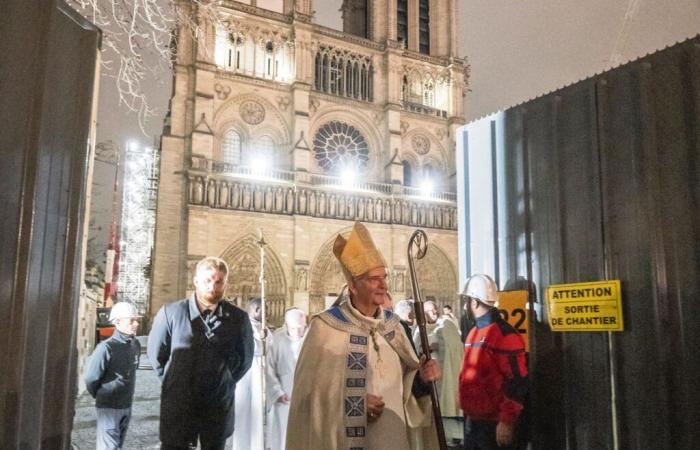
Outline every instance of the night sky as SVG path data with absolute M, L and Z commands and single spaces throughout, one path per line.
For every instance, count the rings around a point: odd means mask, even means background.
M 492 112 L 509 107 L 700 33 L 700 0 L 461 0 L 458 8 L 463 31 L 460 35 L 461 54 L 467 56 L 471 67 L 470 92 L 467 97 L 467 119 L 472 120 Z M 98 117 L 98 142 L 113 140 L 122 147 L 129 138 L 149 145 L 160 133 L 171 90 L 171 73 L 162 71 L 145 81 L 144 87 L 159 114 L 147 124 L 148 137 L 140 131 L 135 115 L 128 113 L 125 107 L 119 105 L 113 80 L 103 68 Z M 340 23 L 337 10 L 342 0 L 315 0 L 318 22 L 329 25 Z

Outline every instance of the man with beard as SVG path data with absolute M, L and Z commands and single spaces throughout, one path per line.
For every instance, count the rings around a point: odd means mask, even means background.
M 293 394 L 294 373 L 306 330 L 307 319 L 305 314 L 301 309 L 293 308 L 285 312 L 285 325 L 274 333 L 274 343 L 270 348 L 268 355 L 268 363 L 266 368 L 267 376 L 268 407 L 270 411 L 270 426 L 269 430 L 270 440 L 269 448 L 273 450 L 284 450 L 287 427 L 290 400 Z
M 356 448 L 371 450 L 409 450 L 409 435 L 416 429 L 423 429 L 436 445 L 435 431 L 431 427 L 431 413 L 428 383 L 440 378 L 440 366 L 435 360 L 419 361 L 396 315 L 383 309 L 388 288 L 386 263 L 373 242 L 368 230 L 357 221 L 348 238 L 337 236 L 333 251 L 340 262 L 348 284 L 349 300 L 312 317 L 300 355 L 294 380 L 286 444 L 287 450 L 330 450 Z
M 236 384 L 251 366 L 253 354 L 253 332 L 245 312 L 223 300 L 229 269 L 224 261 L 215 257 L 207 257 L 198 262 L 194 279 L 195 293 L 189 298 L 163 306 L 156 316 L 148 340 L 148 355 L 154 369 L 162 382 L 160 422 L 160 438 L 163 450 L 174 450 L 194 448 L 199 440 L 202 450 L 223 450 L 227 439 L 234 431 L 234 395 Z
M 522 410 L 527 389 L 527 366 L 523 339 L 512 326 L 503 320 L 497 308 L 497 288 L 495 283 L 488 275 L 476 274 L 468 280 L 464 294 L 467 298 L 468 311 L 476 325 L 470 330 L 465 342 L 465 354 L 459 380 L 459 394 L 461 406 L 469 421 L 469 430 L 466 439 L 474 450 L 493 450 L 514 448 L 515 427 Z

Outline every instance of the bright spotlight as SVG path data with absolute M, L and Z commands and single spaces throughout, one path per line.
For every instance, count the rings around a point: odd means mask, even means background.
M 427 179 L 422 182 L 421 186 L 421 190 L 423 194 L 423 195 L 428 196 L 433 193 L 434 188 L 433 185 L 432 181 L 428 179 Z
M 251 162 L 251 171 L 256 174 L 260 174 L 266 172 L 268 169 L 268 163 L 266 159 L 262 157 L 255 157 Z
M 356 180 L 357 176 L 356 172 L 355 172 L 354 168 L 350 167 L 346 167 L 341 171 L 342 183 L 343 185 L 350 186 L 354 184 Z

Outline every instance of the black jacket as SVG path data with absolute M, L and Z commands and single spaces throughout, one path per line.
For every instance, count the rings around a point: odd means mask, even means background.
M 136 372 L 139 363 L 140 347 L 139 341 L 132 336 L 123 334 L 115 329 L 114 335 L 105 341 L 98 344 L 90 358 L 86 368 L 84 378 L 87 390 L 96 400 L 96 407 L 122 409 L 131 407 L 134 393 Z
M 162 307 L 155 318 L 149 335 L 147 353 L 153 367 L 162 382 L 160 425 L 160 438 L 163 443 L 173 445 L 184 445 L 199 434 L 205 433 L 215 439 L 222 439 L 232 435 L 234 426 L 234 394 L 236 384 L 248 370 L 252 363 L 254 346 L 253 331 L 246 313 L 237 307 L 226 302 L 221 302 L 211 318 L 205 319 L 199 312 L 195 299 L 191 297 Z

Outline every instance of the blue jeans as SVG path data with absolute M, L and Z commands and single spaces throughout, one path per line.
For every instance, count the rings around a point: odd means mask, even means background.
M 516 449 L 515 445 L 508 446 L 504 447 L 500 446 L 496 443 L 496 430 L 497 422 L 491 421 L 486 421 L 472 420 L 467 418 L 465 421 L 465 446 L 466 450 L 514 450 Z
M 131 416 L 131 408 L 120 409 L 106 408 L 96 408 L 97 417 L 96 428 L 96 446 L 97 450 L 120 450 L 123 446 Z

